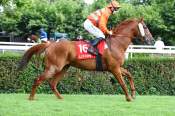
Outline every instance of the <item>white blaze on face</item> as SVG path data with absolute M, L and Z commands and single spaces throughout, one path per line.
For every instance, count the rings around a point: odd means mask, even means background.
M 139 30 L 140 32 L 142 37 L 146 36 L 145 35 L 144 29 L 142 24 L 140 23 L 138 24 Z

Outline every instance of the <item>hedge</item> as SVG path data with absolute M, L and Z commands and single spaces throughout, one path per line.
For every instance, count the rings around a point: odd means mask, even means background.
M 175 95 L 175 58 L 143 58 L 141 59 L 134 59 L 126 61 L 124 67 L 128 68 L 128 69 L 133 75 L 136 88 L 137 94 L 145 95 L 149 94 L 160 95 Z M 61 93 L 68 94 L 122 94 L 123 92 L 117 81 L 114 78 L 112 74 L 105 72 L 91 72 L 85 71 L 71 67 L 63 80 L 59 83 L 58 88 Z M 20 72 L 17 71 L 17 66 L 20 56 L 0 56 L 0 93 L 29 93 L 34 80 L 43 70 L 43 67 L 36 68 L 35 64 L 36 64 L 34 59 L 29 64 L 26 69 Z M 37 89 L 37 93 L 52 93 L 49 85 L 47 81 Z

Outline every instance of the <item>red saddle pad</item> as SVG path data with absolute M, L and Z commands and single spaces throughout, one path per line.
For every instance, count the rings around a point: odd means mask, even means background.
M 89 59 L 97 57 L 96 56 L 91 54 L 87 52 L 88 47 L 89 49 L 90 44 L 88 42 L 84 41 L 77 41 L 76 43 L 77 59 Z M 106 40 L 104 40 L 100 41 L 100 42 L 97 46 L 98 49 L 100 54 L 102 55 L 104 51 L 104 49 L 108 48 L 107 47 L 107 45 L 105 41 Z

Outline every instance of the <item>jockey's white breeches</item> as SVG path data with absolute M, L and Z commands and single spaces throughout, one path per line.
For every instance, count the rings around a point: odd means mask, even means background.
M 104 34 L 100 29 L 93 25 L 93 24 L 88 18 L 84 23 L 84 27 L 86 30 L 97 38 L 105 38 L 105 35 Z

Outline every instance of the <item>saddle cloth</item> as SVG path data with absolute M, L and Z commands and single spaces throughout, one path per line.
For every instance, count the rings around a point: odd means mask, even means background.
M 92 46 L 87 42 L 82 40 L 78 41 L 76 41 L 76 52 L 77 54 L 76 55 L 77 59 L 81 59 L 81 60 L 85 59 L 89 59 L 96 58 L 96 56 L 91 54 L 87 52 L 87 48 L 88 50 L 89 46 Z M 99 52 L 99 54 L 101 54 L 102 55 L 105 49 L 108 48 L 106 43 L 105 40 L 102 40 L 98 43 L 97 48 Z

